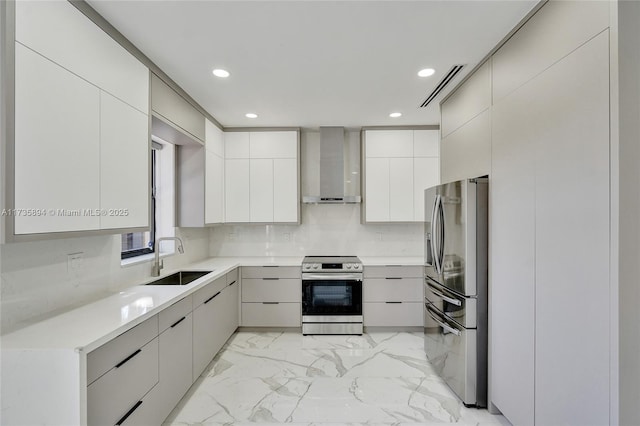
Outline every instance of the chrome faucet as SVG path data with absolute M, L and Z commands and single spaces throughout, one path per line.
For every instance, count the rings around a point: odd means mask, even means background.
M 183 254 L 184 252 L 183 244 L 181 239 L 177 237 L 164 237 L 156 239 L 155 244 L 155 251 L 154 249 L 155 257 L 154 262 L 152 267 L 151 276 L 156 277 L 160 275 L 160 272 L 163 267 L 163 261 L 159 257 L 160 242 L 167 240 L 174 240 L 178 242 L 178 246 L 177 249 L 180 254 Z

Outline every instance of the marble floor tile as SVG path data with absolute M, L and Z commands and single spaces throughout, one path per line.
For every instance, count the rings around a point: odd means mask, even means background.
M 446 424 L 495 426 L 508 424 L 503 416 L 494 416 L 483 410 L 466 408 L 439 377 L 435 374 L 424 353 L 422 333 L 369 333 L 362 336 L 303 336 L 299 333 L 285 332 L 243 332 L 235 333 L 167 419 L 165 425 L 183 426 L 206 425 L 280 425 L 319 426 L 342 425 L 442 425 Z

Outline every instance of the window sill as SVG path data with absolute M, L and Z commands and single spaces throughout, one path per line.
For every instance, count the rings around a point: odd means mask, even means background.
M 140 264 L 154 261 L 155 255 L 154 253 L 147 254 L 138 256 L 125 259 L 121 259 L 120 263 L 122 268 L 128 267 Z M 175 250 L 170 252 L 165 252 L 159 254 L 161 259 L 175 254 Z

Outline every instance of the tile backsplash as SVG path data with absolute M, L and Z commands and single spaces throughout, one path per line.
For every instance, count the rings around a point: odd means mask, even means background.
M 120 266 L 120 235 L 49 240 L 0 245 L 0 256 L 2 264 L 0 292 L 1 309 L 0 316 L 2 334 L 19 327 L 26 323 L 99 299 L 150 277 L 151 263 L 147 262 L 124 267 Z M 208 229 L 186 229 L 177 229 L 175 234 L 184 240 L 185 254 L 169 256 L 164 259 L 165 269 L 173 269 L 208 257 Z M 68 255 L 82 252 L 82 258 L 73 270 L 68 267 Z
M 324 204 L 326 205 L 302 205 L 302 225 L 222 225 L 214 227 L 210 230 L 210 239 L 209 252 L 211 256 L 285 256 L 308 255 L 348 255 L 371 256 L 423 256 L 423 223 L 399 224 L 361 225 L 360 220 L 360 204 L 338 205 Z

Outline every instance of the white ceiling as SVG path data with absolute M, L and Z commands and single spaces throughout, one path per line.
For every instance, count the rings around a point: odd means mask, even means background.
M 450 84 L 449 90 L 488 53 L 536 4 L 538 0 L 506 1 L 221 1 L 126 1 L 88 0 L 90 4 L 172 78 L 224 126 L 287 126 L 316 127 L 320 125 L 359 126 L 437 124 L 439 120 L 438 104 L 442 94 L 427 109 L 419 106 L 453 64 L 466 64 L 465 70 Z M 222 79 L 212 76 L 212 68 L 224 68 L 231 72 L 230 78 Z M 417 77 L 417 71 L 425 67 L 435 68 L 436 74 L 427 78 Z M 404 115 L 394 120 L 387 115 L 397 110 Z M 247 112 L 258 113 L 258 119 L 245 118 Z

